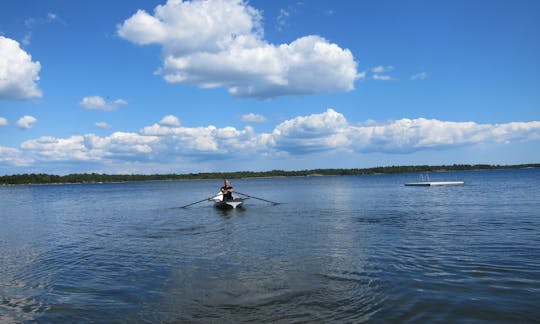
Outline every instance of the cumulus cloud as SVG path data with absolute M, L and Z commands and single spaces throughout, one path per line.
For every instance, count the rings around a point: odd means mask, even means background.
M 96 121 L 95 126 L 102 129 L 108 129 L 112 127 L 107 123 L 102 121 L 101 122 L 97 122 Z
M 32 128 L 35 123 L 37 122 L 37 119 L 35 117 L 27 115 L 26 115 L 22 117 L 16 122 L 16 126 L 22 129 L 28 129 Z
M 26 141 L 21 144 L 21 149 L 33 155 L 38 159 L 44 159 L 49 161 L 66 160 L 88 160 L 89 158 L 84 145 L 84 136 L 72 136 L 68 138 L 58 138 L 47 136 L 46 136 L 35 139 Z
M 472 122 L 454 122 L 420 118 L 414 119 L 401 119 L 378 124 L 371 122 L 360 125 L 349 124 L 343 115 L 329 108 L 325 113 L 291 119 L 277 126 L 272 135 L 274 148 L 292 153 L 300 153 L 313 150 L 326 150 L 341 149 L 354 152 L 408 153 L 428 149 L 438 149 L 488 143 L 510 143 L 515 141 L 532 140 L 540 140 L 540 122 L 536 121 L 501 124 L 479 124 Z
M 274 130 L 271 135 L 272 142 L 275 149 L 286 151 L 292 153 L 305 153 L 305 152 L 326 150 L 338 147 L 345 144 L 347 140 L 346 135 L 348 124 L 344 116 L 332 109 L 328 109 L 325 113 L 297 117 L 286 121 L 278 125 Z
M 0 35 L 0 99 L 27 99 L 41 97 L 42 93 L 36 83 L 39 79 L 39 73 L 41 66 L 39 62 L 34 62 L 29 54 L 21 48 L 18 42 L 12 39 Z
M 75 162 L 87 161 L 109 165 L 125 161 L 137 163 L 166 164 L 172 161 L 205 162 L 222 160 L 233 156 L 240 159 L 250 159 L 292 155 L 307 156 L 314 153 L 331 152 L 362 154 L 373 152 L 395 154 L 407 154 L 418 151 L 437 149 L 441 150 L 473 145 L 496 144 L 504 145 L 525 141 L 540 141 L 540 121 L 516 122 L 497 124 L 481 124 L 473 122 L 456 122 L 422 118 L 410 119 L 406 118 L 384 122 L 369 121 L 362 123 L 350 123 L 343 115 L 332 108 L 321 113 L 295 117 L 281 122 L 270 132 L 257 133 L 249 126 L 244 128 L 207 126 L 193 127 L 182 126 L 176 116 L 169 115 L 137 132 L 115 132 L 106 136 L 99 136 L 94 134 L 76 135 L 64 138 L 45 136 L 23 142 L 19 148 L 0 147 L 0 162 L 19 165 L 50 161 L 60 161 Z
M 85 109 L 93 110 L 110 111 L 117 109 L 121 105 L 128 105 L 128 102 L 122 99 L 118 99 L 113 101 L 107 101 L 100 96 L 88 96 L 81 99 L 80 106 Z
M 8 124 L 8 122 L 6 118 L 0 117 L 0 126 L 7 126 Z
M 180 122 L 178 118 L 176 116 L 172 115 L 167 115 L 160 120 L 159 124 L 163 126 L 170 126 L 174 127 L 176 126 L 180 126 Z
M 126 132 L 117 132 L 105 137 L 99 137 L 93 134 L 84 135 L 85 148 L 92 153 L 91 156 L 108 157 L 114 158 L 117 157 L 123 158 L 128 157 L 128 158 L 137 157 L 141 159 L 149 158 L 153 150 L 152 146 L 158 142 L 160 138 L 153 136 L 147 136 L 136 133 Z
M 136 159 L 143 160 L 148 159 L 153 150 L 152 145 L 159 139 L 153 136 L 144 136 L 136 133 L 116 132 L 108 136 L 101 137 L 91 134 L 73 136 L 66 138 L 58 138 L 46 136 L 31 140 L 26 141 L 21 144 L 21 149 L 31 156 L 36 160 L 55 161 L 101 161 L 109 159 Z
M 246 122 L 264 122 L 267 120 L 264 116 L 259 114 L 249 113 L 250 114 L 245 114 L 241 116 L 241 121 Z
M 152 15 L 141 9 L 117 27 L 118 36 L 139 45 L 157 44 L 163 47 L 163 66 L 156 72 L 162 75 L 167 82 L 189 84 L 204 88 L 226 87 L 233 96 L 266 98 L 284 95 L 294 95 L 328 93 L 339 91 L 350 91 L 354 89 L 354 81 L 359 77 L 352 53 L 318 36 L 312 35 L 299 38 L 288 44 L 273 45 L 263 39 L 262 16 L 259 11 L 240 0 L 199 0 L 187 1 L 169 0 L 166 4 L 157 6 Z
M 4 147 L 0 146 L 0 163 L 5 163 L 10 165 L 21 166 L 26 166 L 30 165 L 35 161 L 30 158 L 23 156 L 23 152 L 20 149 L 8 147 Z
M 251 127 L 247 127 L 242 130 L 238 130 L 233 127 L 218 128 L 212 125 L 204 127 L 196 127 L 192 128 L 184 127 L 170 123 L 164 123 L 160 122 L 144 128 L 139 132 L 143 135 L 148 136 L 156 136 L 160 138 L 160 142 L 159 149 L 168 154 L 184 154 L 190 156 L 201 154 L 225 155 L 232 152 L 244 150 L 250 148 L 254 150 L 257 142 L 256 137 Z M 165 118 L 171 119 L 175 116 L 166 116 Z
M 411 80 L 423 80 L 428 78 L 428 74 L 426 72 L 423 72 L 415 74 L 410 77 Z

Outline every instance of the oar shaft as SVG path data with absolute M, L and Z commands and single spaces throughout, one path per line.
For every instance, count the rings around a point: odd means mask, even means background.
M 179 207 L 180 208 L 185 208 L 202 202 L 205 201 L 211 200 L 211 199 L 216 197 L 222 195 L 222 193 L 215 195 L 201 200 L 193 203 L 190 203 L 190 204 Z
M 185 208 L 189 206 L 194 205 L 201 202 L 206 201 L 210 198 L 205 198 L 205 199 L 192 203 L 191 203 L 187 205 L 182 206 L 179 208 Z
M 246 194 L 236 191 L 235 192 L 235 193 L 248 197 L 255 199 L 256 199 L 267 202 L 274 204 L 281 204 L 277 202 L 275 202 L 268 200 L 262 198 L 256 197 Z

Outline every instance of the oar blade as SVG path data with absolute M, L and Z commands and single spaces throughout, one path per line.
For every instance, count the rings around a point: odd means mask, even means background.
M 193 205 L 206 201 L 213 201 L 220 200 L 220 202 L 223 198 L 223 194 L 221 193 L 219 193 L 213 196 L 209 197 L 208 197 L 199 201 L 197 201 L 193 203 L 188 204 L 180 207 L 175 207 L 178 208 L 186 208 Z M 222 199 L 219 199 L 220 198 Z
M 235 192 L 237 193 L 244 196 L 259 200 L 267 202 L 275 205 L 279 204 L 281 203 L 272 201 L 257 197 L 246 194 L 236 191 Z

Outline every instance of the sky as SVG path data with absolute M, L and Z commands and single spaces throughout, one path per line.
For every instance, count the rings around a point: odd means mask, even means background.
M 540 2 L 535 0 L 362 1 L 164 0 L 67 1 L 63 0 L 8 0 L 0 2 L 0 174 L 43 173 L 63 174 L 89 172 L 120 174 L 182 173 L 232 171 L 299 170 L 319 168 L 361 168 L 396 165 L 487 164 L 540 163 Z

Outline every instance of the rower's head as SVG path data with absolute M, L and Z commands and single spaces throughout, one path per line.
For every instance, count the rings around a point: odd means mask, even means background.
M 224 185 L 229 186 L 230 184 L 230 183 L 228 179 L 224 179 Z

